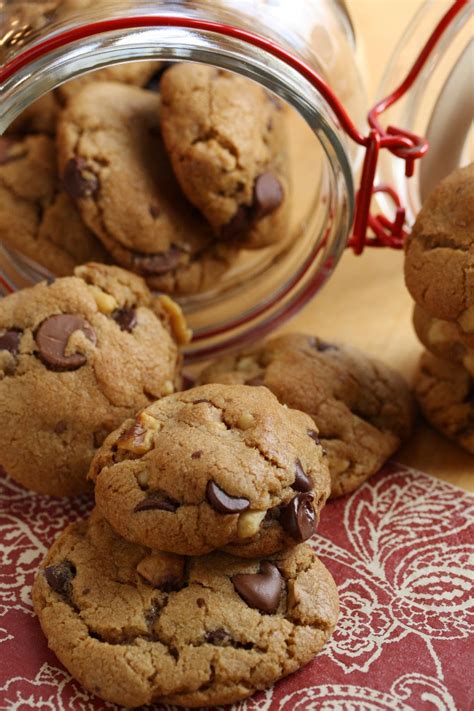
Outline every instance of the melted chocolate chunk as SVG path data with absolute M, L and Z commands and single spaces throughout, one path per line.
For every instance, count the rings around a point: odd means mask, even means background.
M 268 172 L 258 176 L 254 184 L 253 199 L 253 219 L 258 221 L 275 211 L 281 204 L 283 200 L 283 190 L 280 182 L 272 173 Z
M 146 276 L 155 275 L 160 275 L 165 274 L 174 269 L 181 263 L 183 251 L 172 245 L 166 252 L 150 253 L 151 254 L 139 253 L 133 254 L 133 268 L 141 274 Z
M 82 331 L 91 343 L 95 345 L 97 340 L 95 332 L 90 325 L 82 316 L 71 314 L 58 314 L 43 321 L 36 333 L 35 337 L 39 352 L 38 354 L 42 362 L 50 369 L 60 371 L 76 370 L 87 363 L 87 357 L 81 353 L 74 353 L 69 355 L 65 353 L 70 336 L 76 331 Z
M 313 486 L 313 482 L 304 470 L 300 460 L 297 458 L 295 465 L 295 479 L 292 488 L 298 491 L 303 492 L 307 492 L 311 490 Z
M 157 510 L 172 512 L 174 513 L 179 506 L 178 502 L 173 501 L 162 494 L 156 493 L 151 493 L 135 506 L 134 512 Z
M 280 517 L 280 525 L 295 541 L 300 542 L 307 540 L 314 532 L 316 523 L 313 502 L 314 496 L 310 493 L 302 493 L 295 496 L 286 506 L 282 507 Z
M 18 355 L 20 342 L 22 331 L 18 329 L 9 329 L 0 334 L 0 351 L 4 350 L 10 353 L 15 356 Z
M 228 494 L 213 481 L 209 481 L 206 488 L 206 496 L 209 503 L 216 512 L 224 514 L 232 514 L 239 513 L 248 509 L 250 505 L 250 503 L 248 499 L 241 497 L 234 497 Z
M 271 562 L 265 561 L 261 563 L 259 572 L 254 574 L 237 574 L 232 577 L 232 582 L 236 591 L 243 600 L 251 607 L 267 613 L 274 613 L 278 608 L 281 596 L 283 579 L 277 567 Z
M 137 323 L 136 312 L 134 308 L 123 308 L 117 310 L 112 313 L 112 318 L 119 326 L 122 331 L 132 332 Z
M 98 191 L 99 187 L 99 181 L 88 166 L 84 158 L 80 157 L 74 157 L 69 160 L 65 167 L 63 178 L 64 189 L 72 199 L 79 199 L 89 197 L 94 197 Z
M 49 586 L 56 592 L 67 598 L 70 597 L 72 589 L 72 581 L 76 574 L 76 569 L 73 563 L 67 560 L 65 560 L 60 563 L 46 567 L 43 572 Z
M 191 455 L 191 459 L 195 460 L 200 459 L 203 453 L 202 450 L 200 450 L 193 452 Z

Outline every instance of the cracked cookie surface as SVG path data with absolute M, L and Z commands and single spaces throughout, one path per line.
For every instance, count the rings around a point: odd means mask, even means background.
M 31 136 L 24 138 L 0 137 L 0 240 L 36 262 L 58 276 L 71 274 L 75 266 L 90 260 L 108 261 L 107 251 L 82 221 L 76 207 L 61 187 L 56 165 L 57 157 L 53 140 L 45 136 Z
M 329 475 L 311 418 L 303 413 L 286 408 L 265 388 L 254 388 L 241 385 L 207 385 L 167 397 L 148 407 L 108 437 L 92 463 L 89 475 L 94 481 L 97 506 L 115 529 L 127 539 L 159 549 L 182 554 L 200 555 L 219 548 L 243 556 L 268 555 L 307 539 L 314 531 L 322 508 L 329 493 Z
M 214 286 L 218 276 L 228 268 L 235 250 L 217 243 L 209 226 L 183 195 L 173 174 L 162 141 L 159 126 L 160 96 L 154 92 L 110 82 L 98 82 L 88 85 L 71 99 L 58 124 L 58 142 L 61 174 L 66 189 L 75 202 L 86 224 L 99 238 L 118 263 L 145 277 L 149 285 L 159 290 L 176 293 L 192 293 Z
M 456 321 L 449 321 L 435 318 L 422 309 L 419 305 L 415 304 L 413 315 L 413 323 L 417 336 L 426 348 L 437 357 L 455 363 L 460 363 L 474 376 L 474 333 L 470 335 L 464 333 Z
M 176 64 L 164 74 L 161 84 L 162 105 L 161 120 L 164 141 L 170 156 L 174 171 L 186 196 L 202 212 L 222 241 L 235 240 L 249 247 L 257 248 L 280 241 L 285 237 L 289 197 L 284 106 L 257 84 L 243 77 L 209 66 L 193 64 Z
M 97 264 L 89 264 L 75 269 L 75 276 L 60 278 L 50 284 L 45 282 L 3 298 L 0 305 L 0 463 L 13 479 L 36 491 L 56 495 L 71 495 L 87 489 L 86 476 L 92 457 L 107 435 L 126 418 L 151 401 L 173 390 L 179 383 L 180 356 L 165 303 L 161 317 L 156 305 L 142 279 L 121 269 Z
M 432 426 L 445 436 L 451 439 L 472 454 L 474 454 L 474 377 L 464 368 L 460 365 L 441 360 L 430 353 L 426 352 L 422 355 L 418 372 L 415 381 L 415 395 L 419 405 L 425 417 Z
M 280 402 L 309 414 L 319 431 L 320 442 L 326 451 L 331 480 L 331 497 L 338 496 L 352 491 L 378 470 L 396 450 L 412 429 L 414 411 L 412 398 L 407 385 L 401 376 L 382 363 L 352 348 L 343 345 L 327 343 L 319 339 L 301 334 L 288 334 L 269 340 L 261 346 L 237 355 L 221 357 L 203 371 L 198 382 L 243 383 L 256 386 L 264 385 L 276 395 Z
M 474 163 L 455 171 L 439 184 L 427 200 L 419 213 L 411 234 L 406 240 L 405 277 L 407 287 L 416 302 L 426 311 L 434 317 L 445 320 L 457 320 L 464 332 L 474 334 Z
M 331 575 L 306 544 L 299 545 L 287 553 L 263 561 L 239 559 L 222 553 L 186 559 L 153 551 L 120 539 L 96 510 L 88 520 L 70 526 L 54 544 L 44 560 L 33 587 L 34 606 L 50 647 L 74 677 L 88 689 L 102 698 L 129 708 L 156 702 L 194 706 L 230 703 L 246 697 L 301 667 L 319 652 L 334 630 L 338 614 L 337 590 Z

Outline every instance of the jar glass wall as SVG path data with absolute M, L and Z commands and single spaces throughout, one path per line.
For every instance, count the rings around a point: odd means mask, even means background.
M 473 88 L 474 42 L 472 35 L 474 8 L 473 3 L 467 3 L 444 33 L 409 92 L 393 105 L 384 115 L 384 123 L 401 127 L 417 135 L 426 137 L 430 146 L 428 153 L 423 157 L 412 178 L 406 179 L 403 161 L 394 160 L 390 154 L 381 153 L 379 163 L 379 181 L 394 186 L 406 211 L 406 215 L 409 226 L 413 223 L 424 201 L 439 182 L 456 168 L 474 161 L 474 95 Z M 429 34 L 452 5 L 451 0 L 426 0 L 409 25 L 400 40 L 385 72 L 379 92 L 379 97 L 387 96 L 406 74 L 413 64 Z M 389 214 L 394 206 L 381 195 L 380 200 L 383 211 Z
M 346 244 L 353 214 L 354 191 L 353 176 L 359 155 L 338 125 L 330 106 L 303 76 L 271 52 L 253 45 L 246 38 L 222 34 L 217 27 L 186 25 L 187 20 L 204 20 L 255 32 L 310 64 L 332 87 L 356 123 L 362 124 L 366 100 L 354 58 L 355 41 L 348 18 L 341 3 L 334 0 L 314 3 L 309 0 L 295 4 L 289 0 L 243 2 L 235 0 L 183 2 L 99 2 L 72 0 L 57 4 L 53 1 L 42 17 L 18 16 L 18 7 L 25 9 L 25 3 L 10 3 L 2 9 L 2 49 L 6 68 L 17 65 L 14 72 L 1 84 L 0 132 L 12 133 L 11 124 L 40 97 L 83 73 L 119 63 L 143 60 L 189 61 L 208 64 L 248 77 L 285 102 L 285 119 L 288 134 L 289 210 L 285 237 L 277 243 L 258 250 L 240 249 L 226 273 L 203 291 L 177 295 L 195 332 L 190 356 L 204 357 L 266 334 L 304 305 L 328 279 Z M 45 277 L 45 271 L 1 239 L 0 267 L 6 282 L 16 289 Z M 173 25 L 165 21 L 166 16 L 176 18 Z M 22 64 L 25 51 L 29 51 L 28 61 Z

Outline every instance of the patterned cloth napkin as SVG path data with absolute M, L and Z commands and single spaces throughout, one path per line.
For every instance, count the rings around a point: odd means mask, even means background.
M 327 504 L 317 534 L 311 543 L 338 583 L 342 614 L 333 638 L 314 662 L 269 690 L 233 706 L 234 711 L 467 711 L 473 708 L 472 693 L 473 646 L 468 637 L 473 615 L 474 541 L 473 496 L 424 474 L 392 463 L 352 495 Z M 0 484 L 0 710 L 23 711 L 30 709 L 45 711 L 90 711 L 119 708 L 95 698 L 73 680 L 50 651 L 31 608 L 30 591 L 33 574 L 50 544 L 69 522 L 85 515 L 91 507 L 91 499 L 83 497 L 73 501 L 30 494 L 1 475 Z M 146 709 L 156 711 L 171 707 L 155 705 Z

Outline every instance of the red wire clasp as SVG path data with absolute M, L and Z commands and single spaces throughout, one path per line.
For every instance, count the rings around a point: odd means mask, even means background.
M 380 115 L 397 101 L 410 89 L 437 43 L 449 25 L 469 0 L 455 0 L 434 30 L 420 53 L 410 71 L 400 86 L 387 97 L 377 103 L 368 115 L 368 121 L 371 128 L 369 135 L 365 137 L 353 133 L 351 137 L 358 143 L 367 147 L 362 171 L 360 187 L 356 199 L 356 208 L 353 231 L 348 244 L 356 254 L 361 254 L 365 246 L 387 246 L 398 249 L 403 248 L 404 239 L 407 234 L 405 227 L 405 209 L 401 206 L 399 198 L 395 190 L 388 186 L 374 186 L 378 156 L 381 148 L 386 148 L 395 156 L 405 161 L 405 175 L 410 178 L 414 172 L 415 161 L 425 155 L 429 148 L 427 140 L 408 131 L 391 126 L 384 129 L 379 121 Z M 388 193 L 395 205 L 395 218 L 391 220 L 383 215 L 371 215 L 370 208 L 373 195 L 379 192 Z M 369 228 L 373 234 L 369 236 Z

